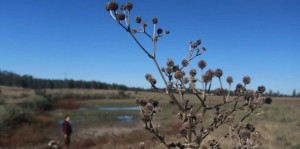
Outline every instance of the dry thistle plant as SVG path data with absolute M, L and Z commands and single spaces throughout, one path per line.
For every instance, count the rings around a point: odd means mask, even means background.
M 156 59 L 157 45 L 158 39 L 168 35 L 170 31 L 158 28 L 158 18 L 153 18 L 151 24 L 152 34 L 148 31 L 150 26 L 147 22 L 143 22 L 141 15 L 134 19 L 139 28 L 132 28 L 130 20 L 132 20 L 131 12 L 134 5 L 130 2 L 124 5 L 119 6 L 117 2 L 108 2 L 105 7 L 115 21 L 131 36 L 141 49 L 154 63 L 165 85 L 165 89 L 160 89 L 156 86 L 157 80 L 150 74 L 146 74 L 145 78 L 151 85 L 155 89 L 160 92 L 165 93 L 178 108 L 178 117 L 182 123 L 181 127 L 178 131 L 178 137 L 173 140 L 169 140 L 163 135 L 155 123 L 155 117 L 159 110 L 159 103 L 157 100 L 150 98 L 136 99 L 136 103 L 140 108 L 141 119 L 145 124 L 146 130 L 153 134 L 167 148 L 191 149 L 206 148 L 221 148 L 221 142 L 226 139 L 230 139 L 235 145 L 232 146 L 235 148 L 257 148 L 261 143 L 259 140 L 260 134 L 252 124 L 243 122 L 250 116 L 260 115 L 264 111 L 257 111 L 265 104 L 271 104 L 272 98 L 263 98 L 262 96 L 265 90 L 265 86 L 259 86 L 256 91 L 246 88 L 252 79 L 248 76 L 243 77 L 243 83 L 238 83 L 232 92 L 231 87 L 234 79 L 229 75 L 226 79 L 228 86 L 227 90 L 224 89 L 222 82 L 223 73 L 221 69 L 212 70 L 212 69 L 205 70 L 207 64 L 203 59 L 197 63 L 200 70 L 200 75 L 197 75 L 197 69 L 190 69 L 188 75 L 184 71 L 191 61 L 205 52 L 206 48 L 201 46 L 201 40 L 197 40 L 189 43 L 189 50 L 188 57 L 182 61 L 180 65 L 176 65 L 172 59 L 168 59 L 165 67 L 160 67 Z M 222 125 L 226 125 L 229 129 L 220 140 L 212 139 L 207 142 L 202 141 L 206 138 Z M 220 87 L 214 90 L 214 94 L 223 97 L 219 104 L 214 104 L 210 103 L 210 99 L 212 92 L 211 85 L 214 78 L 218 80 Z M 136 34 L 142 34 L 148 37 L 153 43 L 153 51 L 147 50 L 136 36 Z M 189 98 L 186 97 L 187 94 L 192 95 L 199 103 L 191 103 Z M 238 111 L 242 116 L 237 120 L 235 115 Z M 143 142 L 139 144 L 139 148 L 146 148 Z M 205 121 L 209 121 L 209 124 L 204 124 Z M 208 147 L 203 144 L 208 144 Z

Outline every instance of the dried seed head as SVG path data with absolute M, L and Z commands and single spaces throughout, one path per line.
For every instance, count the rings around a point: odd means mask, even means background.
M 125 5 L 121 5 L 120 8 L 121 10 L 125 10 L 126 8 L 126 6 Z
M 175 78 L 177 79 L 181 79 L 183 76 L 181 72 L 182 71 L 176 71 L 174 75 Z
M 183 59 L 181 63 L 183 67 L 187 67 L 189 63 L 189 61 L 185 59 L 184 60 Z
M 265 86 L 261 85 L 262 86 L 258 86 L 257 92 L 261 93 L 265 92 L 266 88 L 265 90 Z
M 222 95 L 223 94 L 223 90 L 220 88 L 216 88 L 215 90 L 215 94 L 218 95 Z
M 150 116 L 147 114 L 142 114 L 141 117 L 142 121 L 146 123 L 150 121 Z
M 202 47 L 202 50 L 204 51 L 208 50 L 204 47 Z
M 156 17 L 152 19 L 152 23 L 155 24 L 159 23 L 158 22 L 158 19 Z
M 166 64 L 167 64 L 168 67 L 173 67 L 174 65 L 174 61 L 172 59 L 168 59 Z
M 246 126 L 246 130 L 247 129 L 252 132 L 256 130 L 255 129 L 254 125 L 252 125 L 248 123 Z
M 155 85 L 157 82 L 155 78 L 152 78 L 148 81 L 152 84 Z
M 191 69 L 190 72 L 189 72 L 191 77 L 194 77 L 197 73 L 195 69 Z
M 188 77 L 184 77 L 182 80 L 182 83 L 185 84 L 189 83 L 189 78 Z
M 144 142 L 140 142 L 139 145 L 139 149 L 145 149 L 145 143 Z
M 236 86 L 236 91 L 242 91 L 244 88 L 242 84 L 238 83 Z
M 209 69 L 208 71 L 207 69 L 206 75 L 212 79 L 214 77 L 215 73 L 213 70 Z
M 141 106 L 146 106 L 147 105 L 147 101 L 144 99 L 143 99 L 139 100 L 140 107 Z
M 272 103 L 272 99 L 270 98 L 265 98 L 264 101 L 266 104 L 271 104 Z
M 251 82 L 251 78 L 248 76 L 244 76 L 243 79 L 244 84 L 249 84 Z
M 147 22 L 143 22 L 143 26 L 146 27 L 147 27 Z
M 228 76 L 226 79 L 227 83 L 231 84 L 233 81 L 233 80 L 232 76 Z
M 162 67 L 161 70 L 162 72 L 166 72 L 166 68 L 164 67 Z
M 175 66 L 173 66 L 173 72 L 179 71 L 179 66 L 177 65 Z
M 158 106 L 159 105 L 159 101 L 155 100 L 154 99 L 153 103 L 152 103 L 154 108 Z
M 223 74 L 223 73 L 221 69 L 216 69 L 215 71 L 215 75 L 220 78 Z
M 136 19 L 136 23 L 141 23 L 142 20 L 141 16 L 137 16 Z
M 137 29 L 133 28 L 132 31 L 132 33 L 136 34 L 138 32 Z
M 152 111 L 154 108 L 152 103 L 149 103 L 144 107 L 146 111 Z
M 170 34 L 170 30 L 166 30 L 165 33 L 166 34 Z
M 121 13 L 117 15 L 118 19 L 118 20 L 123 21 L 125 18 L 125 14 L 123 13 Z
M 201 40 L 197 40 L 196 43 L 198 45 L 199 45 L 203 42 Z
M 203 60 L 199 61 L 198 64 L 199 68 L 204 69 L 206 66 L 206 62 Z
M 110 10 L 116 11 L 118 8 L 118 3 L 114 2 L 110 2 L 110 4 L 109 2 L 107 8 Z
M 250 89 L 248 89 L 247 91 L 246 89 L 246 94 L 245 95 L 246 99 L 250 99 L 248 98 L 253 99 L 255 95 L 254 96 L 254 91 Z
M 168 67 L 166 71 L 167 74 L 171 74 L 173 71 L 173 67 Z
M 160 28 L 157 29 L 157 34 L 160 34 L 164 31 Z
M 109 4 L 110 3 L 106 3 L 105 9 L 107 10 L 105 11 L 110 11 Z
M 211 81 L 211 77 L 210 77 L 207 75 L 203 75 L 202 77 L 202 81 L 205 83 L 209 83 Z
M 148 82 L 152 77 L 152 75 L 150 74 L 146 74 L 145 77 Z
M 129 2 L 128 2 L 126 6 L 126 7 L 129 11 L 132 10 L 133 6 L 133 3 Z

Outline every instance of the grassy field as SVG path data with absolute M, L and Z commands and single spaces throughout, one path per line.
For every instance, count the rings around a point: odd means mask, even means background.
M 139 119 L 139 110 L 102 110 L 99 108 L 112 107 L 131 107 L 135 106 L 135 97 L 152 97 L 160 101 L 161 112 L 157 114 L 156 122 L 160 125 L 160 129 L 165 136 L 167 140 L 176 138 L 177 134 L 176 130 L 180 127 L 180 122 L 177 118 L 177 110 L 175 106 L 169 103 L 168 97 L 162 94 L 147 92 L 138 92 L 128 91 L 128 92 L 97 90 L 46 90 L 45 92 L 52 95 L 65 94 L 76 94 L 76 96 L 67 96 L 70 97 L 85 97 L 95 95 L 103 97 L 120 97 L 115 95 L 123 96 L 119 99 L 95 99 L 73 98 L 54 100 L 48 100 L 36 94 L 36 91 L 17 88 L 11 88 L 1 87 L 4 104 L 0 104 L 0 119 L 3 119 L 7 113 L 7 109 L 11 109 L 28 110 L 24 112 L 31 116 L 27 121 L 22 121 L 22 123 L 14 124 L 13 129 L 1 130 L 0 141 L 0 148 L 14 148 L 29 149 L 38 148 L 36 149 L 46 148 L 47 143 L 51 140 L 61 140 L 61 124 L 63 117 L 67 114 L 71 115 L 74 132 L 72 139 L 72 148 L 79 149 L 91 148 L 92 149 L 125 149 L 129 146 L 136 148 L 139 142 L 143 141 L 147 144 L 148 148 L 157 149 L 164 148 L 160 143 L 153 143 L 151 134 L 145 131 L 143 123 Z M 245 121 L 254 123 L 257 130 L 262 133 L 262 148 L 271 149 L 300 149 L 300 120 L 299 116 L 300 112 L 300 99 L 287 97 L 273 98 L 273 103 L 264 107 L 264 114 L 258 117 L 248 119 Z M 213 133 L 212 137 L 222 136 L 227 129 L 225 126 Z M 213 95 L 211 102 L 213 104 L 219 103 L 221 99 Z M 129 120 L 123 120 L 118 118 L 124 116 L 133 117 Z M 38 108 L 47 104 L 50 109 Z M 228 147 L 229 142 L 225 140 L 223 146 Z M 203 142 L 206 144 L 209 138 Z M 17 107 L 14 105 L 22 105 Z

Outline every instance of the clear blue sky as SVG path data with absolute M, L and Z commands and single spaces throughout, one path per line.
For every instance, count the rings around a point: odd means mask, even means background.
M 299 79 L 300 73 L 299 65 L 300 49 L 300 0 L 229 0 L 223 1 L 215 0 L 133 0 L 134 6 L 132 13 L 133 17 L 140 15 L 150 23 L 152 17 L 159 17 L 159 27 L 171 29 L 171 34 L 159 40 L 158 49 L 159 62 L 164 65 L 167 58 L 172 58 L 178 63 L 187 56 L 188 42 L 192 40 L 201 39 L 208 50 L 204 55 L 197 58 L 192 65 L 196 67 L 196 62 L 202 59 L 206 60 L 209 68 L 222 68 L 225 76 L 230 75 L 234 76 L 234 83 L 239 83 L 244 75 L 249 75 L 252 79 L 251 87 L 255 88 L 259 85 L 265 85 L 268 90 L 279 91 L 290 95 L 293 89 L 300 91 Z M 110 17 L 104 8 L 106 0 L 0 0 L 0 69 L 12 71 L 21 74 L 28 74 L 42 78 L 62 79 L 66 76 L 73 79 L 96 80 L 111 83 L 117 83 L 140 87 L 150 87 L 144 78 L 144 74 L 149 72 L 158 77 L 151 60 L 142 52 L 126 32 L 121 29 Z M 145 40 L 146 45 L 151 49 L 150 44 Z M 120 4 L 128 1 L 120 0 Z

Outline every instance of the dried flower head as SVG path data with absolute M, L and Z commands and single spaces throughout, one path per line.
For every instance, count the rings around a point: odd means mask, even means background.
M 137 16 L 136 19 L 136 23 L 141 23 L 142 20 L 141 16 Z
M 176 71 L 174 75 L 175 78 L 177 79 L 181 79 L 183 76 L 181 72 L 182 71 Z
M 215 95 L 223 95 L 223 90 L 220 88 L 216 88 L 215 91 Z
M 164 31 L 160 28 L 157 29 L 157 34 L 160 34 Z
M 174 66 L 173 67 L 173 72 L 179 71 L 180 70 L 178 65 Z
M 125 14 L 123 13 L 121 13 L 117 15 L 118 19 L 118 20 L 122 21 L 125 20 Z
M 148 103 L 144 108 L 145 111 L 151 111 L 155 108 L 154 107 L 152 103 Z
M 107 9 L 115 11 L 118 9 L 118 3 L 114 2 L 109 2 L 111 3 L 108 3 Z
M 144 113 L 144 114 L 141 115 L 141 117 L 142 121 L 146 123 L 150 121 L 150 116 L 149 115 Z
M 171 74 L 173 71 L 173 67 L 168 67 L 166 71 L 167 74 Z
M 202 50 L 205 51 L 207 50 L 206 47 L 202 47 Z
M 248 76 L 244 76 L 243 79 L 244 84 L 249 84 L 251 82 L 251 78 Z
M 139 101 L 139 105 L 142 106 L 146 106 L 148 102 L 144 99 L 139 99 L 141 100 L 137 100 Z
M 139 149 L 145 149 L 145 143 L 144 142 L 140 142 L 139 145 Z
M 265 98 L 264 101 L 266 104 L 271 104 L 272 103 L 272 99 L 270 98 Z
M 206 66 L 206 62 L 203 60 L 199 61 L 198 64 L 199 68 L 204 69 Z
M 155 24 L 159 23 L 158 22 L 158 19 L 156 17 L 152 19 L 152 23 Z
M 202 81 L 205 83 L 209 83 L 212 79 L 213 78 L 206 74 L 202 76 Z
M 152 78 L 148 81 L 152 84 L 155 85 L 157 82 L 155 78 Z
M 207 76 L 211 78 L 211 79 L 215 76 L 215 72 L 213 70 L 209 69 L 208 71 L 207 69 L 206 75 L 209 75 Z
M 199 45 L 203 42 L 201 40 L 197 40 L 196 43 L 198 45 Z
M 136 34 L 138 32 L 137 29 L 133 28 L 132 31 L 132 33 Z
M 110 11 L 109 4 L 110 3 L 106 3 L 105 7 L 106 11 Z
M 173 60 L 169 58 L 167 61 L 167 63 L 166 63 L 168 67 L 173 67 L 174 65 L 174 61 Z
M 166 68 L 164 67 L 162 67 L 161 70 L 162 72 L 166 72 Z
M 184 60 L 183 59 L 181 63 L 183 67 L 187 67 L 189 63 L 189 61 L 185 59 Z
M 231 84 L 233 81 L 233 80 L 232 76 L 228 76 L 226 79 L 227 83 Z
M 238 83 L 236 86 L 236 91 L 240 91 L 244 90 L 244 86 L 242 84 Z
M 253 99 L 255 96 L 254 91 L 250 89 L 246 90 L 245 98 L 248 99 L 246 100 Z
M 221 69 L 216 69 L 215 71 L 215 75 L 220 78 L 223 74 L 223 73 Z
M 120 8 L 120 10 L 126 10 L 126 6 L 125 5 L 121 5 Z
M 147 22 L 143 22 L 143 27 L 147 27 Z
M 260 93 L 264 93 L 266 89 L 265 86 L 261 85 L 262 86 L 258 86 L 257 92 Z
M 159 101 L 155 100 L 154 99 L 153 103 L 152 103 L 154 108 L 158 106 L 159 105 Z
M 145 77 L 148 82 L 152 77 L 152 75 L 150 74 L 146 74 Z
M 133 7 L 133 3 L 129 2 L 128 2 L 126 6 L 127 10 L 130 10 L 128 11 L 132 10 Z
M 197 73 L 198 72 L 194 69 L 191 69 L 189 73 L 190 73 L 190 76 L 194 77 Z
M 170 30 L 166 30 L 165 33 L 166 34 L 170 34 Z

